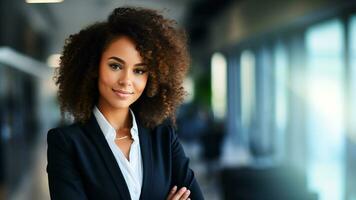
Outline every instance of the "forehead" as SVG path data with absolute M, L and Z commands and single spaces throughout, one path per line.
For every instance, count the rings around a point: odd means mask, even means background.
M 142 59 L 140 53 L 136 48 L 136 45 L 134 41 L 130 38 L 126 36 L 121 36 L 111 40 L 106 47 L 103 52 L 103 58 L 108 57 L 115 56 L 125 60 L 125 59 L 129 59 L 135 61 L 142 61 Z

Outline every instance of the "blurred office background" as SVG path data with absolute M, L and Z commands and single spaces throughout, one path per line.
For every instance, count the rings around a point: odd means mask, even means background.
M 210 200 L 225 199 L 277 200 L 281 199 L 310 200 L 356 200 L 356 2 L 351 0 L 140 0 L 66 0 L 56 3 L 31 3 L 24 0 L 0 0 L 0 199 L 21 200 L 49 200 L 46 169 L 46 134 L 48 129 L 58 125 L 60 118 L 56 97 L 56 88 L 52 78 L 65 38 L 92 22 L 104 20 L 113 8 L 123 5 L 140 6 L 162 10 L 166 16 L 177 20 L 180 26 L 185 27 L 189 36 L 190 53 L 192 57 L 191 70 L 185 82 L 189 95 L 177 114 L 179 126 L 178 132 L 206 198 Z

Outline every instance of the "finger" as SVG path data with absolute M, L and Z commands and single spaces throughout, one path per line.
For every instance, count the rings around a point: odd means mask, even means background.
M 172 200 L 179 200 L 183 195 L 186 191 L 188 189 L 185 187 L 183 187 L 174 195 Z
M 176 192 L 177 190 L 177 186 L 174 186 L 169 193 L 168 198 L 167 196 L 167 200 L 173 199 L 172 198 Z
M 187 200 L 190 194 L 190 190 L 186 190 L 180 199 L 181 200 Z

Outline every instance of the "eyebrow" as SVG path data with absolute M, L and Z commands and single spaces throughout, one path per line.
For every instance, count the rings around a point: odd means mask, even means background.
M 114 56 L 108 58 L 109 60 L 112 59 L 118 61 L 116 62 L 127 63 L 125 61 L 118 57 Z M 141 66 L 146 67 L 146 64 L 144 63 L 139 63 L 134 65 L 135 66 Z

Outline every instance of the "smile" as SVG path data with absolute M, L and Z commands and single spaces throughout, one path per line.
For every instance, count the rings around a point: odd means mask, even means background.
M 112 90 L 117 96 L 121 98 L 125 98 L 129 97 L 134 94 L 133 92 L 122 90 L 118 90 L 112 89 Z

